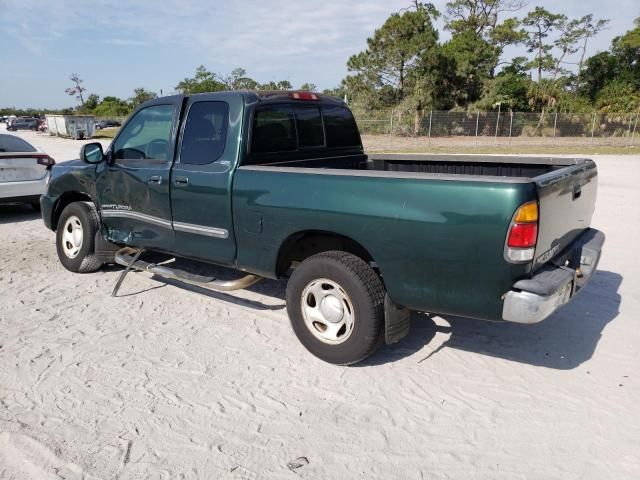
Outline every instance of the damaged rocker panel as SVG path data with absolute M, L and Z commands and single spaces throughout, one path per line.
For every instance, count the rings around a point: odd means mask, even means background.
M 157 217 L 128 210 L 110 210 L 102 209 L 101 213 L 104 218 L 129 218 L 139 220 L 178 231 L 217 238 L 223 239 L 227 239 L 229 236 L 228 230 L 222 228 L 210 227 L 199 225 L 180 222 L 174 222 Z

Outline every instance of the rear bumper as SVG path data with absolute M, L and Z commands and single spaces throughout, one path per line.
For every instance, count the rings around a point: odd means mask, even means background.
M 503 306 L 503 320 L 519 323 L 531 324 L 542 321 L 563 305 L 569 302 L 588 283 L 596 269 L 600 259 L 605 237 L 601 231 L 589 228 L 555 259 L 537 272 L 529 279 L 521 280 L 515 283 L 512 290 L 505 294 Z
M 0 201 L 5 202 L 9 202 L 11 198 L 28 197 L 38 197 L 45 193 L 50 177 L 50 173 L 48 170 L 45 175 L 39 179 L 26 181 L 12 181 L 0 183 Z

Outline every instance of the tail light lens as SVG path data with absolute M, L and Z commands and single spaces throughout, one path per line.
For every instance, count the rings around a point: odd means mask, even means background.
M 517 263 L 529 262 L 533 259 L 537 240 L 539 215 L 537 201 L 526 203 L 519 207 L 513 217 L 507 237 L 505 252 L 505 256 L 510 262 Z
M 527 248 L 535 246 L 537 237 L 537 223 L 529 223 L 525 224 L 515 224 L 511 227 L 507 243 L 508 247 L 519 248 Z
M 52 158 L 48 155 L 36 155 L 35 158 L 37 159 L 37 163 L 44 166 L 49 167 L 55 165 L 55 162 L 53 158 Z

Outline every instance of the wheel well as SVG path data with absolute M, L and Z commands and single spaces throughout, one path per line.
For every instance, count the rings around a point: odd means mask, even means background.
M 284 241 L 279 250 L 276 266 L 276 274 L 280 276 L 286 273 L 291 267 L 293 262 L 300 262 L 311 256 L 325 251 L 336 250 L 348 252 L 359 257 L 368 263 L 374 261 L 370 254 L 362 245 L 350 238 L 345 236 L 330 232 L 320 231 L 305 231 L 296 233 L 291 235 Z
M 62 212 L 69 204 L 80 201 L 88 201 L 93 202 L 89 195 L 75 191 L 63 193 L 57 201 L 54 207 L 52 214 L 52 226 L 55 232 L 57 226 L 58 220 Z

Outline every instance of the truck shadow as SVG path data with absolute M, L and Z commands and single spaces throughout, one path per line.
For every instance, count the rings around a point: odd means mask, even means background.
M 373 365 L 391 362 L 416 353 L 432 340 L 439 331 L 450 337 L 434 350 L 418 359 L 418 363 L 425 363 L 446 349 L 454 349 L 486 355 L 531 365 L 563 370 L 576 368 L 592 357 L 606 325 L 618 316 L 621 299 L 618 291 L 623 279 L 622 275 L 606 271 L 598 271 L 583 292 L 570 303 L 541 323 L 532 325 L 496 322 L 488 322 L 453 316 L 441 316 L 450 326 L 438 326 L 430 315 L 414 314 L 412 318 L 412 329 L 407 337 L 395 345 L 386 346 L 362 365 Z
M 0 205 L 0 224 L 9 224 L 40 219 L 41 215 L 40 211 L 34 209 L 30 205 L 22 204 L 9 204 L 5 205 Z
M 384 346 L 374 355 L 356 366 L 374 366 L 396 361 L 414 355 L 433 341 L 437 334 L 444 334 L 446 339 L 438 346 L 421 356 L 416 355 L 417 362 L 428 364 L 429 360 L 448 349 L 455 349 L 537 366 L 563 370 L 575 368 L 591 358 L 606 325 L 618 316 L 621 299 L 618 291 L 623 279 L 620 274 L 607 271 L 597 271 L 591 281 L 578 297 L 540 324 L 526 325 L 504 322 L 490 322 L 454 316 L 412 313 L 410 333 L 397 344 Z M 170 285 L 223 301 L 261 311 L 285 310 L 286 281 L 265 279 L 245 290 L 258 295 L 256 299 L 242 298 L 233 292 L 225 293 L 160 277 L 153 276 L 162 286 Z M 202 275 L 209 275 L 225 279 L 237 278 L 245 274 L 226 268 L 179 259 L 176 265 Z M 281 301 L 274 304 L 261 302 L 259 297 L 269 297 Z M 147 291 L 128 293 L 124 290 L 119 296 L 135 295 Z M 161 257 L 148 261 L 163 261 Z M 117 271 L 122 267 L 112 267 Z M 439 325 L 434 321 L 437 316 Z

